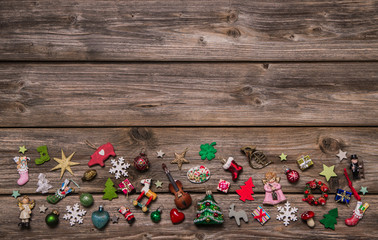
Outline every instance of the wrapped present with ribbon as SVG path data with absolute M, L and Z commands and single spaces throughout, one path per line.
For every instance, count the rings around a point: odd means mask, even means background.
M 125 180 L 118 184 L 119 188 L 119 190 L 120 190 L 126 195 L 133 193 L 135 190 L 135 189 L 129 180 L 126 178 Z
M 271 218 L 267 212 L 260 206 L 258 206 L 258 208 L 253 211 L 252 214 L 257 221 L 262 225 L 263 225 Z
M 300 157 L 297 161 L 299 167 L 302 171 L 306 169 L 307 169 L 313 165 L 313 162 L 309 156 L 310 155 L 308 155 Z
M 221 178 L 218 184 L 217 190 L 221 191 L 225 193 L 227 193 L 230 187 L 230 182 L 226 181 L 222 179 Z
M 348 205 L 350 201 L 351 195 L 352 197 L 352 193 L 341 189 L 337 189 L 336 195 L 335 197 L 335 201 L 339 203 L 346 203 Z

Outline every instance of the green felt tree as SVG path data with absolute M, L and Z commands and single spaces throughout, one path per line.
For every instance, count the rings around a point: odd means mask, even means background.
M 118 195 L 116 193 L 117 189 L 114 186 L 114 184 L 110 178 L 109 177 L 105 185 L 106 186 L 104 190 L 102 191 L 105 193 L 102 198 L 102 199 L 106 199 L 111 200 L 115 198 L 118 198 Z
M 212 194 L 211 191 L 207 191 L 206 194 L 205 198 L 197 203 L 197 214 L 195 220 L 194 218 L 194 223 L 198 225 L 205 224 L 221 224 L 224 222 L 224 218 L 221 209 L 214 199 Z
M 328 214 L 323 215 L 324 218 L 320 220 L 320 224 L 321 223 L 323 224 L 325 228 L 329 228 L 335 230 L 335 226 L 333 225 L 337 224 L 337 220 L 336 219 L 338 216 L 338 210 L 336 207 L 328 212 Z

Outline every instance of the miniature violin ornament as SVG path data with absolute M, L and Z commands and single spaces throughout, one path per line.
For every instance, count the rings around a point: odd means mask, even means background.
M 190 194 L 183 191 L 183 187 L 182 183 L 178 180 L 174 180 L 165 164 L 162 164 L 162 167 L 166 174 L 170 182 L 169 187 L 169 191 L 176 196 L 174 201 L 178 209 L 186 209 L 191 205 L 192 201 Z

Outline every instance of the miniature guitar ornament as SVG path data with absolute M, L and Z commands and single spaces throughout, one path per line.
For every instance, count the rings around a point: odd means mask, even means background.
M 104 167 L 104 161 L 106 160 L 111 156 L 115 157 L 116 155 L 114 151 L 114 148 L 112 144 L 108 142 L 108 143 L 105 144 L 97 148 L 96 152 L 91 155 L 91 158 L 89 162 L 88 161 L 88 166 L 92 166 L 98 164 L 102 167 Z M 92 148 L 96 149 L 93 145 L 88 142 L 86 142 L 88 146 L 92 147 Z
M 178 180 L 175 181 L 171 175 L 166 165 L 162 163 L 162 167 L 166 174 L 170 182 L 169 187 L 170 192 L 175 195 L 175 199 L 174 201 L 176 205 L 179 209 L 186 209 L 191 205 L 192 201 L 190 194 L 183 191 L 183 187 L 181 182 Z

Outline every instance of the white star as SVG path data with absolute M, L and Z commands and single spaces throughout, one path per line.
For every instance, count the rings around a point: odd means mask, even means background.
M 340 162 L 344 159 L 348 159 L 347 158 L 346 156 L 347 152 L 344 152 L 340 149 L 339 148 L 339 152 L 336 156 L 339 158 Z
M 162 157 L 166 154 L 161 150 L 160 149 L 157 153 L 157 157 L 160 158 L 164 158 Z
M 39 207 L 40 213 L 45 213 L 48 208 L 44 205 L 43 205 Z

